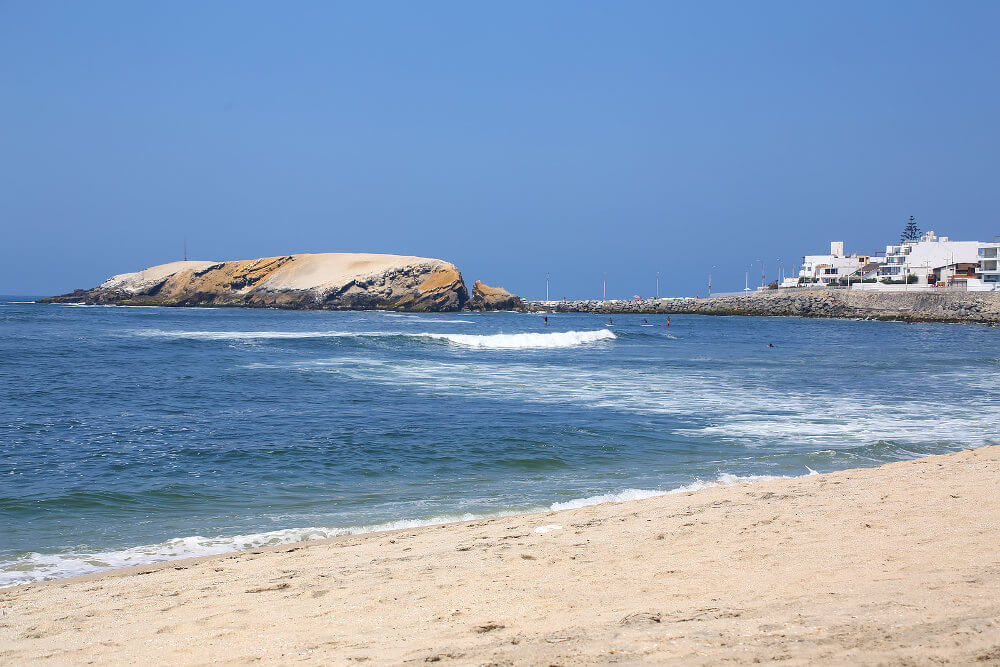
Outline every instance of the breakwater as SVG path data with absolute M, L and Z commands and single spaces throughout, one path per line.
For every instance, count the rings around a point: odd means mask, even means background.
M 1000 323 L 1000 292 L 916 291 L 884 292 L 852 291 L 844 289 L 793 289 L 718 296 L 707 298 L 676 298 L 621 300 L 526 301 L 526 308 L 531 311 L 582 312 L 617 314 L 684 314 L 855 318 L 925 322 L 966 322 L 992 324 Z

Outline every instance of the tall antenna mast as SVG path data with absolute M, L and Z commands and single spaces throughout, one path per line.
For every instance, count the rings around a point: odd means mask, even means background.
M 184 247 L 184 261 L 188 261 L 187 252 L 186 237 L 185 235 L 183 243 Z

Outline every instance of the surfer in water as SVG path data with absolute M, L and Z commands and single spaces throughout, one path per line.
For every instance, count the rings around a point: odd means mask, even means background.
M 648 320 L 644 319 L 643 321 L 643 325 L 648 325 Z
M 609 321 L 607 326 L 614 326 L 613 319 L 614 318 L 609 317 Z
M 549 326 L 549 321 L 547 315 L 543 317 L 545 325 L 545 326 Z
M 668 315 L 666 326 L 670 326 L 670 318 Z

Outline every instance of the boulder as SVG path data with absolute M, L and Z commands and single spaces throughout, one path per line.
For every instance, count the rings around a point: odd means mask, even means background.
M 524 303 L 520 297 L 512 294 L 503 288 L 489 286 L 482 282 L 477 280 L 473 286 L 472 299 L 470 305 L 473 310 L 489 311 L 502 310 L 512 310 L 522 308 Z

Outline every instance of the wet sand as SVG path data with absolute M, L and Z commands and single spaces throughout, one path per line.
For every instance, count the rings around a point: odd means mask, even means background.
M 1000 446 L 865 469 L 704 490 L 624 503 L 348 537 L 168 563 L 0 590 L 0 664 L 23 664 L 47 659 L 59 663 L 242 663 L 246 662 L 523 664 L 646 663 L 712 664 L 737 662 L 922 664 L 941 661 L 1000 665 Z

